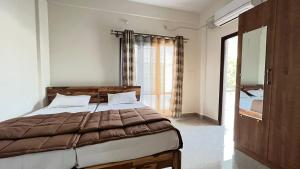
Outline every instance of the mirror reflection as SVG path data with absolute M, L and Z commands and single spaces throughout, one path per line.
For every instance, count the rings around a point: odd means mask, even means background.
M 239 106 L 240 110 L 240 114 L 246 116 L 254 118 L 260 120 L 262 119 L 263 107 L 264 92 L 265 72 L 266 49 L 267 33 L 267 26 L 260 28 L 243 34 L 242 49 L 242 56 L 241 75 L 240 98 L 240 104 Z

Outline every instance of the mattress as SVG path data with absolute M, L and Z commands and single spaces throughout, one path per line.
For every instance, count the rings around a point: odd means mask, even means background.
M 4 158 L 0 159 L 0 169 L 69 169 L 75 166 L 76 164 L 76 153 L 74 149 L 69 149 L 67 150 L 60 150 L 37 153 L 27 154 L 14 157 Z M 90 104 L 86 107 L 81 107 L 59 108 L 49 108 L 45 107 L 36 111 L 26 115 L 26 116 L 30 116 L 44 114 L 52 114 L 66 112 L 70 112 L 72 113 L 88 111 L 92 112 L 96 109 L 97 105 L 98 104 Z
M 167 131 L 165 132 L 132 138 L 125 139 L 106 142 L 104 143 L 86 146 L 74 149 L 76 150 L 78 166 L 80 168 L 102 164 L 122 161 L 134 159 L 143 157 L 148 156 L 162 152 L 170 150 L 174 150 L 179 148 L 179 139 L 176 131 Z M 113 109 L 119 109 L 140 108 L 146 106 L 140 102 L 132 104 L 123 104 L 113 105 L 103 104 L 99 104 L 96 111 L 103 111 Z
M 29 154 L 14 157 L 4 158 L 0 159 L 0 168 L 3 169 L 70 169 L 76 165 L 76 155 L 75 150 L 71 149 L 67 150 L 51 151 L 48 152 Z
M 78 112 L 94 112 L 97 107 L 98 104 L 94 103 L 90 103 L 88 106 L 84 107 L 75 107 L 59 108 L 51 108 L 45 107 L 33 112 L 26 115 L 24 116 L 29 116 L 45 114 L 55 114 L 65 112 L 75 113 Z

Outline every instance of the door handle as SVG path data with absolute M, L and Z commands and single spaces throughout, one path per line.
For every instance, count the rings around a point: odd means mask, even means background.
M 267 69 L 266 76 L 267 81 L 267 85 L 270 85 L 271 84 L 270 77 L 271 69 L 269 69 L 271 68 Z

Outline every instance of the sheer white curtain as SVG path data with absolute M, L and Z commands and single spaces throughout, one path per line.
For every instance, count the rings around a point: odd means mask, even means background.
M 146 104 L 152 107 L 161 113 L 167 116 L 171 116 L 170 107 L 173 82 L 174 50 L 174 40 L 167 39 L 158 37 L 153 37 L 135 36 L 135 58 L 136 62 L 135 66 L 136 74 L 136 84 L 142 86 L 142 91 L 141 100 Z

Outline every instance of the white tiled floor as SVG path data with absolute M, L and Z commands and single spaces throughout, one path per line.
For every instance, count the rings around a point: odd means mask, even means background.
M 268 169 L 258 162 L 243 153 L 233 149 L 232 133 L 226 133 L 224 126 L 217 126 L 203 120 L 195 118 L 184 118 L 186 119 L 172 120 L 174 125 L 180 130 L 183 138 L 184 147 L 182 151 L 182 169 Z

